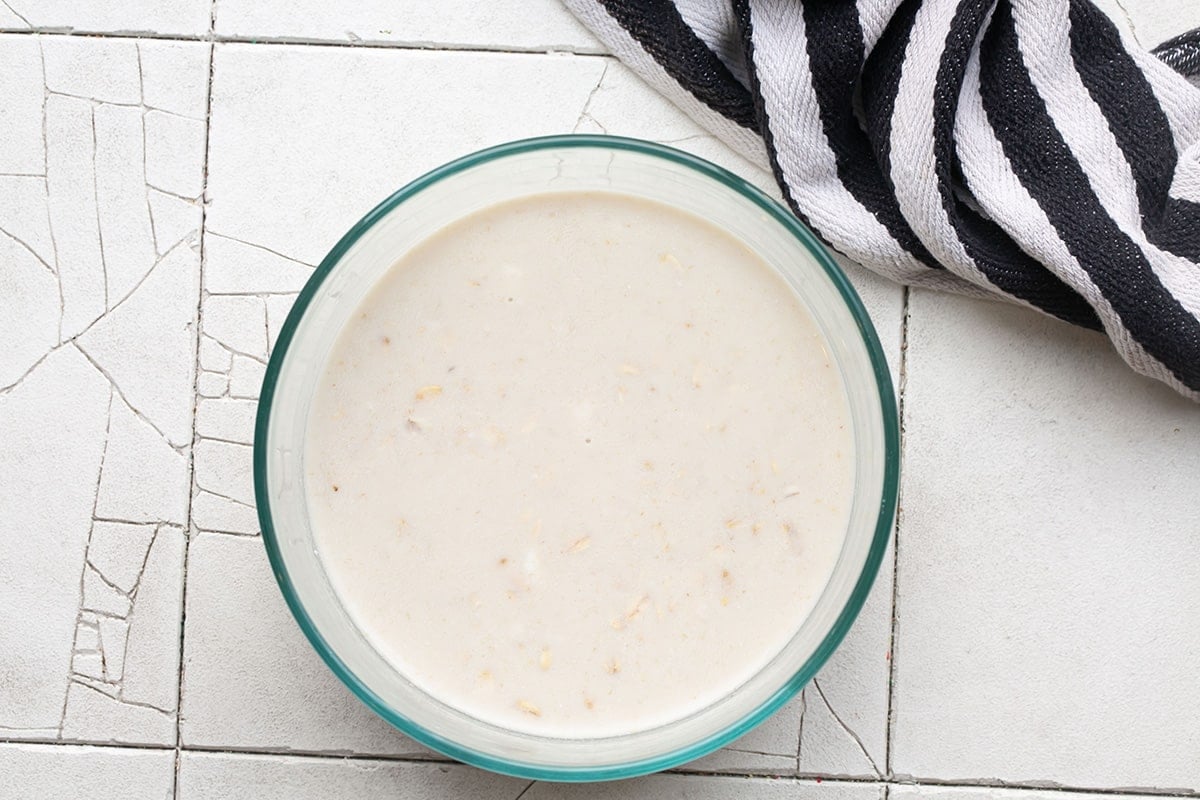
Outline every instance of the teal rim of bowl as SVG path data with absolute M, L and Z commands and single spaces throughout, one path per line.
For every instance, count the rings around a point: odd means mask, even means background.
M 568 782 L 585 782 L 629 778 L 660 771 L 700 758 L 749 732 L 802 689 L 840 644 L 867 598 L 885 552 L 896 509 L 899 479 L 899 429 L 892 380 L 876 331 L 855 289 L 814 234 L 794 215 L 748 181 L 701 158 L 664 145 L 624 137 L 572 134 L 523 139 L 481 150 L 438 167 L 401 188 L 360 219 L 329 252 L 304 286 L 284 323 L 266 369 L 257 412 L 253 459 L 255 492 L 262 535 L 275 578 L 292 613 L 307 639 L 336 676 L 365 704 L 386 721 L 421 744 L 448 757 L 489 771 L 529 779 Z M 683 165 L 738 192 L 791 232 L 823 268 L 853 316 L 870 358 L 880 401 L 885 442 L 883 488 L 874 536 L 861 572 L 847 602 L 824 639 L 796 674 L 758 707 L 727 728 L 670 753 L 619 764 L 579 767 L 548 766 L 508 760 L 466 748 L 418 725 L 395 711 L 352 672 L 322 637 L 295 592 L 282 557 L 272 517 L 267 476 L 267 446 L 269 422 L 278 377 L 298 325 L 307 308 L 343 255 L 374 225 L 398 206 L 433 184 L 480 164 L 528 152 L 564 148 L 593 148 L 635 152 Z

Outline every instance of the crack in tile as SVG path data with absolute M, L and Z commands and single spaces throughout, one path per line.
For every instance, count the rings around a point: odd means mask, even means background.
M 90 111 L 92 135 L 92 155 L 93 193 L 99 248 L 104 279 L 104 305 L 106 309 L 110 308 L 109 301 L 109 283 L 104 244 L 103 232 L 100 219 L 100 202 L 98 189 L 97 148 L 97 136 L 95 116 L 95 107 Z
M 85 566 L 91 569 L 96 576 L 106 585 L 127 599 L 132 599 L 136 589 L 127 592 L 121 588 L 105 576 L 90 560 L 90 556 L 85 556 Z
M 266 246 L 206 229 L 206 234 L 267 252 L 291 262 L 311 269 L 315 269 L 315 265 L 284 254 Z
M 694 134 L 678 138 L 665 140 L 655 140 L 657 143 L 665 145 L 675 145 L 693 141 L 706 140 L 711 140 L 716 138 L 710 134 Z
M 775 758 L 790 758 L 789 754 L 783 753 L 772 752 L 743 748 L 732 746 L 728 746 L 722 749 L 728 752 L 730 752 Z
M 298 292 L 289 290 L 285 291 L 214 291 L 205 289 L 204 293 L 205 297 L 253 297 L 263 299 L 282 297 L 289 297 L 294 298 L 298 297 Z M 305 266 L 309 266 L 301 262 L 296 262 Z
M 151 554 L 163 527 L 161 524 L 156 527 L 148 545 L 130 594 L 131 606 L 127 621 L 128 626 L 122 651 L 122 673 L 128 663 L 128 653 L 130 633 L 138 607 L 135 601 Z M 124 698 L 123 674 L 119 684 L 118 697 L 121 701 L 131 705 L 142 705 Z M 148 707 L 162 710 L 148 704 L 144 704 Z
M 513 800 L 521 800 L 533 787 L 537 782 L 536 780 L 531 780 L 518 794 Z
M 114 620 L 127 621 L 127 618 L 108 611 L 93 609 L 86 609 L 82 612 L 84 616 Z M 96 519 L 95 522 L 102 522 L 108 520 Z
M 155 261 L 148 272 L 140 278 L 132 288 L 106 312 L 91 322 L 80 332 L 65 341 L 61 340 L 62 301 L 61 281 L 59 281 L 60 312 L 59 329 L 60 342 L 52 347 L 36 361 L 20 376 L 13 382 L 0 388 L 0 396 L 10 393 L 32 374 L 37 367 L 61 347 L 72 344 L 82 351 L 91 363 L 99 369 L 95 362 L 78 344 L 76 340 L 83 336 L 101 321 L 127 301 L 153 273 L 155 269 L 179 247 L 186 244 L 191 237 L 190 233 L 175 243 Z M 266 364 L 265 360 L 243 353 L 239 354 Z M 181 451 L 184 445 L 176 446 L 167 441 L 174 450 Z M 140 412 L 130 406 L 134 413 L 141 416 Z M 8 234 L 0 228 L 0 233 Z M 115 386 L 115 382 L 110 378 L 110 382 Z
M 84 551 L 84 563 L 81 568 L 78 589 L 78 609 L 72 641 L 72 651 L 78 645 L 79 629 L 83 620 L 85 597 L 85 578 L 88 567 L 87 554 L 91 547 L 95 526 L 95 518 L 98 502 L 101 481 L 111 433 L 112 411 L 114 392 L 110 385 L 109 399 L 106 412 L 106 424 L 100 462 L 98 466 L 91 514 L 92 518 L 89 528 Z M 62 706 L 57 728 L 58 738 L 62 738 L 66 718 L 70 685 L 74 672 L 73 662 L 69 662 Z
M 48 135 L 48 114 L 47 110 L 49 95 L 44 49 L 41 39 L 37 39 L 43 89 L 41 116 L 43 151 L 43 175 L 44 205 L 55 267 L 55 273 L 60 304 L 56 339 L 61 345 L 63 320 L 65 316 L 65 299 L 62 286 L 61 265 L 59 261 L 57 241 L 54 229 L 53 216 L 50 212 L 49 187 L 48 179 L 49 171 L 49 162 L 48 153 L 50 145 L 50 139 Z
M 1137 34 L 1133 18 L 1129 11 L 1121 0 L 1113 0 L 1114 3 L 1123 15 L 1129 27 L 1129 31 L 1133 35 L 1134 39 L 1140 41 L 1140 39 Z
M 161 528 L 169 528 L 179 530 L 183 527 L 179 522 L 165 519 L 159 519 L 149 520 L 145 519 L 135 520 L 103 516 L 94 516 L 94 522 L 111 523 L 143 527 L 150 525 L 154 525 Z
M 607 127 L 590 115 L 590 108 L 603 83 L 612 61 L 606 61 L 603 68 L 600 76 L 597 82 L 590 92 L 572 130 L 573 133 L 578 132 L 585 119 L 589 119 L 597 125 L 603 133 L 607 134 Z
M 148 188 L 160 193 L 194 205 L 202 201 L 202 196 L 190 197 L 168 190 L 162 188 L 147 181 Z
M 57 274 L 54 268 L 25 241 L 1 227 L 0 228 L 0 233 L 13 241 L 32 255 L 49 273 L 57 278 Z
M 42 363 L 52 354 L 63 346 L 65 343 L 52 347 L 11 384 L 0 388 L 0 396 L 3 396 L 13 391 Z
M 195 530 L 199 533 L 212 534 L 222 536 L 229 536 L 245 538 L 257 538 L 261 535 L 257 531 L 253 532 L 238 531 L 216 528 L 201 527 L 197 526 Z
M 205 435 L 201 435 L 196 438 L 200 441 L 204 441 L 215 442 L 246 447 L 252 447 L 254 442 L 241 441 L 218 436 Z M 233 502 L 241 502 L 236 500 Z
M 861 739 L 840 717 L 830 704 L 819 684 L 818 680 L 815 677 L 812 682 L 813 687 L 824 704 L 840 727 L 849 735 L 868 762 L 877 777 L 882 777 L 881 771 L 867 750 Z
M 196 487 L 202 491 L 217 497 L 231 502 L 248 509 L 255 510 L 256 506 L 212 490 L 205 487 L 198 480 L 195 481 Z M 232 442 L 224 440 L 213 440 L 244 447 L 252 447 L 252 445 L 238 442 Z M 197 436 L 197 442 L 208 440 L 208 437 L 203 437 Z
M 144 81 L 144 74 L 140 42 L 135 42 L 135 48 L 138 73 L 140 108 L 140 122 L 143 152 L 142 165 L 143 188 L 147 214 L 151 229 L 152 244 L 156 255 L 161 256 L 154 216 L 150 200 L 150 190 L 148 180 L 148 153 L 146 123 L 146 112 Z
M 800 704 L 800 710 L 798 724 L 796 750 L 796 766 L 799 772 L 804 739 L 804 727 L 807 711 L 807 697 L 808 691 L 805 689 L 800 692 L 799 698 Z
M 0 0 L 0 5 L 2 5 L 6 8 L 15 16 L 29 28 L 33 30 L 35 26 L 23 15 L 19 12 L 6 0 Z
M 117 686 L 113 683 L 76 673 L 71 676 L 70 683 L 76 684 L 90 688 L 114 700 L 118 699 L 116 694 L 117 690 Z
M 894 718 L 897 642 L 899 626 L 898 606 L 900 585 L 899 576 L 901 533 L 903 522 L 904 494 L 903 481 L 898 489 L 896 513 L 892 531 L 893 566 L 888 648 L 888 679 L 886 703 L 884 765 L 888 776 L 893 774 L 892 750 Z M 908 379 L 908 334 L 911 317 L 911 288 L 905 285 L 902 290 L 897 397 L 897 412 L 900 464 L 903 469 L 906 440 L 906 395 Z
M 85 679 L 72 678 L 72 682 L 96 692 L 125 705 L 152 710 L 173 719 L 175 715 L 174 711 L 166 710 L 148 703 L 129 700 L 119 696 L 110 695 L 94 684 L 104 682 L 96 682 Z
M 235 348 L 207 333 L 201 334 L 211 340 L 232 355 L 241 356 L 252 360 L 264 366 L 268 364 L 268 359 L 262 356 L 251 354 Z M 222 373 L 209 370 L 204 371 L 222 375 L 229 375 L 229 372 Z M 269 343 L 270 339 L 268 330 L 267 342 Z
M 182 454 L 187 448 L 187 444 L 174 445 L 161 429 L 156 425 L 142 412 L 129 401 L 113 377 L 73 338 L 70 342 L 101 375 L 108 381 L 110 385 L 132 413 L 149 426 L 161 437 L 166 445 L 176 452 Z
M 192 232 L 174 243 L 166 252 L 159 256 L 146 274 L 142 276 L 132 288 L 106 312 L 91 322 L 81 331 L 74 336 L 64 341 L 61 340 L 62 301 L 63 303 L 61 284 L 59 280 L 60 313 L 59 328 L 59 343 L 52 347 L 13 382 L 0 388 L 0 396 L 10 393 L 16 388 L 47 358 L 63 346 L 74 344 L 96 368 L 105 373 L 96 363 L 78 344 L 76 340 L 83 336 L 101 321 L 127 301 L 153 273 L 155 269 L 179 247 L 187 244 L 192 235 Z M 266 360 L 244 353 L 237 353 L 265 364 Z M 178 446 L 172 445 L 168 439 L 168 444 L 175 450 L 180 451 L 183 445 Z M 0 233 L 15 238 L 0 228 Z M 130 406 L 138 416 L 142 416 L 139 411 Z M 115 382 L 109 377 L 110 382 L 115 386 Z M 157 427 L 145 420 L 157 430 Z M 43 260 L 43 265 L 50 269 Z M 122 393 L 122 399 L 126 399 Z M 55 259 L 57 264 L 57 253 Z M 57 278 L 57 273 L 53 272 Z

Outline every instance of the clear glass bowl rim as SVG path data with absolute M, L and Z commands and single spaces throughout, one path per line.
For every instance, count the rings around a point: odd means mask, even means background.
M 749 732 L 800 691 L 820 669 L 845 636 L 865 602 L 885 553 L 897 506 L 900 468 L 898 415 L 891 376 L 877 333 L 855 289 L 815 235 L 793 214 L 748 181 L 701 158 L 667 146 L 636 139 L 604 135 L 566 134 L 517 140 L 477 151 L 442 165 L 402 187 L 361 218 L 325 256 L 299 294 L 282 327 L 266 369 L 257 412 L 253 456 L 253 473 L 259 523 L 272 571 L 289 608 L 305 636 L 334 674 L 369 708 L 400 731 L 429 748 L 451 758 L 492 772 L 530 779 L 564 782 L 583 782 L 629 778 L 664 770 L 702 757 Z M 870 358 L 881 409 L 884 435 L 884 476 L 878 516 L 868 555 L 848 601 L 817 649 L 796 674 L 763 703 L 729 727 L 692 744 L 653 758 L 596 767 L 564 767 L 516 762 L 469 749 L 415 724 L 391 708 L 344 664 L 318 631 L 298 597 L 284 563 L 271 511 L 267 471 L 267 439 L 277 381 L 297 326 L 326 279 L 350 247 L 374 225 L 407 200 L 432 185 L 465 170 L 499 159 L 534 151 L 567 148 L 594 148 L 635 152 L 680 164 L 741 194 L 787 230 L 805 247 L 831 280 L 854 318 Z

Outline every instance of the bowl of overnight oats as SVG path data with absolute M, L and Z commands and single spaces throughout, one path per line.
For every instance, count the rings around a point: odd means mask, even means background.
M 259 408 L 254 460 L 259 517 L 274 573 L 299 626 L 334 673 L 377 714 L 431 749 L 482 768 L 531 778 L 576 781 L 631 777 L 693 760 L 747 732 L 803 687 L 837 647 L 865 600 L 884 552 L 895 511 L 899 468 L 897 416 L 890 373 L 863 303 L 823 246 L 792 214 L 749 183 L 701 159 L 664 146 L 606 136 L 561 136 L 510 143 L 458 159 L 409 184 L 362 218 L 329 253 L 298 298 L 270 359 Z

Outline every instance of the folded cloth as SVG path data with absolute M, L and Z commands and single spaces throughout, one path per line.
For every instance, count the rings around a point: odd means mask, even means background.
M 1200 90 L 1181 73 L 1197 70 L 1196 36 L 1186 36 L 1151 55 L 1088 0 L 659 0 L 565 0 L 566 4 L 622 61 L 734 149 L 771 168 L 791 209 L 836 250 L 880 274 L 909 285 L 1006 298 L 1078 325 L 1105 331 L 1128 365 L 1200 401 Z

